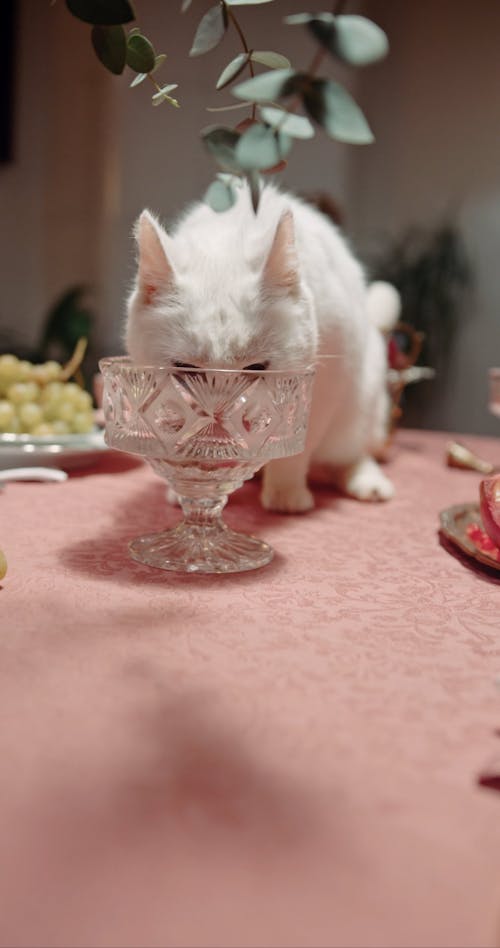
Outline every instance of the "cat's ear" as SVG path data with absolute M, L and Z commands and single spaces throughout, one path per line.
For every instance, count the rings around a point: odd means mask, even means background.
M 262 281 L 263 287 L 268 293 L 288 294 L 295 295 L 299 289 L 299 268 L 295 242 L 294 222 L 292 212 L 288 209 L 282 215 L 278 223 L 270 250 L 264 266 Z
M 137 286 L 146 304 L 153 302 L 157 294 L 165 295 L 173 290 L 175 285 L 175 277 L 173 268 L 168 258 L 164 245 L 166 234 L 161 226 L 149 211 L 144 210 L 137 221 L 134 232 L 138 249 L 138 259 Z

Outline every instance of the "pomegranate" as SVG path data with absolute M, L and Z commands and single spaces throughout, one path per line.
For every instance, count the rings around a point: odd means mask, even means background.
M 500 545 L 500 474 L 480 481 L 480 509 L 485 531 L 498 548 Z

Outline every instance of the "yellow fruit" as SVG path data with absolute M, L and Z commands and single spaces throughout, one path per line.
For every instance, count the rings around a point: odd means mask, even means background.
M 33 366 L 29 361 L 25 360 L 18 361 L 16 381 L 21 382 L 28 381 L 32 381 L 32 372 Z
M 10 402 L 15 405 L 31 402 L 35 402 L 38 398 L 39 390 L 35 382 L 18 382 L 9 386 L 7 393 L 7 397 Z
M 93 429 L 93 418 L 91 414 L 86 412 L 76 412 L 72 419 L 72 431 L 79 434 L 88 433 Z
M 62 419 L 56 418 L 52 421 L 51 426 L 54 434 L 61 435 L 66 435 L 70 433 L 69 423 Z
M 21 427 L 23 431 L 28 432 L 32 431 L 35 427 L 43 421 L 43 413 L 41 408 L 37 403 L 27 402 L 19 406 L 17 412 Z
M 44 435 L 81 434 L 89 432 L 93 429 L 93 397 L 79 385 L 68 380 L 78 369 L 85 350 L 86 340 L 81 340 L 69 362 L 64 367 L 52 359 L 42 364 L 34 364 L 10 354 L 0 355 L 0 433 L 30 433 Z
M 15 355 L 5 354 L 0 357 L 0 394 L 5 394 L 8 387 L 16 381 L 18 372 L 19 361 Z
M 36 436 L 50 436 L 54 434 L 54 426 L 47 422 L 43 422 L 34 427 L 31 433 Z
M 6 574 L 7 570 L 7 563 L 5 555 L 1 549 L 0 551 L 0 580 L 2 580 Z
M 5 399 L 0 399 L 0 432 L 10 432 L 13 430 L 12 426 L 15 422 L 16 415 L 14 407 L 10 402 Z

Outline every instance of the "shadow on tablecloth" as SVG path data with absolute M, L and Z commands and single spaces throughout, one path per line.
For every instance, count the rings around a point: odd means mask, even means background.
M 323 508 L 335 506 L 336 496 L 332 491 L 318 490 L 316 494 L 316 508 L 305 517 L 300 517 L 270 513 L 261 507 L 258 496 L 260 487 L 257 481 L 247 483 L 232 495 L 223 517 L 231 528 L 269 540 L 275 549 L 274 558 L 270 564 L 258 570 L 221 575 L 182 574 L 153 568 L 133 561 L 128 554 L 128 543 L 137 536 L 160 532 L 176 525 L 181 518 L 180 510 L 168 504 L 165 497 L 165 483 L 153 480 L 123 498 L 109 502 L 109 490 L 107 509 L 103 510 L 102 526 L 97 534 L 60 548 L 59 558 L 64 568 L 98 579 L 121 584 L 156 584 L 177 587 L 195 584 L 200 589 L 218 588 L 222 584 L 245 586 L 258 582 L 264 571 L 269 578 L 278 574 L 283 570 L 290 553 L 295 555 L 291 537 L 297 522 L 312 521 L 320 517 Z

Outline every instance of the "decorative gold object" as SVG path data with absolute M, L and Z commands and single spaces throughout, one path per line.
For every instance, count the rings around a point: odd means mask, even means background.
M 389 392 L 392 404 L 390 431 L 390 436 L 394 432 L 402 415 L 401 399 L 406 386 L 425 379 L 434 379 L 436 370 L 427 366 L 419 366 L 415 364 L 419 357 L 424 339 L 424 334 L 417 331 L 410 325 L 400 320 L 389 334 L 388 351 L 389 365 L 387 379 Z M 405 340 L 401 348 L 396 342 L 396 338 Z

